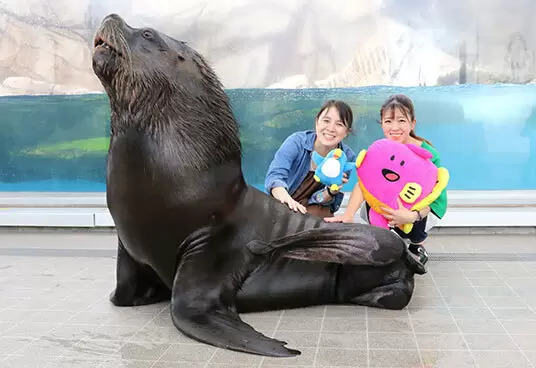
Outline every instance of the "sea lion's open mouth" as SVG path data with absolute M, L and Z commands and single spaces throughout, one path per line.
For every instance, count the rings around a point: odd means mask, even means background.
M 117 50 L 108 42 L 101 36 L 97 35 L 94 41 L 94 48 L 96 52 L 100 47 L 101 47 L 108 50 L 113 52 L 120 56 L 123 55 Z

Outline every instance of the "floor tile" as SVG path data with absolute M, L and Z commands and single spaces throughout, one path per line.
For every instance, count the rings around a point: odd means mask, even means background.
M 456 333 L 459 331 L 455 321 L 451 318 L 447 317 L 446 318 L 422 319 L 418 319 L 412 318 L 412 323 L 415 333 Z
M 479 296 L 475 294 L 476 295 L 470 296 L 445 296 L 445 302 L 449 308 L 462 307 L 473 306 L 471 307 L 483 308 L 487 306 L 483 299 Z
M 452 286 L 449 285 L 445 286 L 439 286 L 438 289 L 441 295 L 441 296 L 445 297 L 466 296 L 474 296 L 475 294 L 475 290 L 472 286 L 468 285 L 464 286 Z
M 283 316 L 277 328 L 278 331 L 320 331 L 322 326 L 322 318 L 312 317 L 287 317 Z M 278 323 L 273 323 L 274 330 L 277 324 Z M 255 323 L 254 327 L 258 326 Z
M 324 367 L 325 366 L 335 366 L 358 367 L 367 367 L 367 351 L 365 350 L 344 349 L 328 348 L 320 347 L 316 355 L 316 366 Z
M 476 364 L 470 352 L 466 350 L 425 350 L 421 349 L 421 353 L 423 361 L 424 367 L 453 368 L 466 368 L 475 367 Z
M 53 362 L 46 366 L 46 368 L 91 368 L 98 367 L 106 361 L 102 360 L 92 360 L 82 359 L 74 357 L 60 357 L 59 359 Z
M 410 332 L 408 333 L 381 333 L 369 332 L 368 336 L 369 342 L 369 349 L 382 349 L 396 350 L 400 349 L 409 350 L 417 350 L 417 346 L 414 334 Z
M 171 325 L 166 327 L 162 327 L 154 325 L 149 325 L 137 331 L 134 335 L 129 338 L 129 341 L 134 342 L 168 343 L 194 343 L 195 341 L 181 333 L 174 325 Z
M 138 342 L 128 342 L 120 347 L 119 352 L 122 358 L 130 360 L 158 360 L 162 355 L 168 351 L 172 345 L 168 343 L 160 343 Z
M 351 318 L 365 318 L 367 312 L 365 307 L 359 306 L 349 305 L 351 306 L 343 305 L 338 306 L 336 305 L 330 305 L 326 307 L 325 314 L 326 318 L 334 317 Z M 372 308 L 369 308 L 369 312 Z M 322 317 L 322 315 L 319 316 Z
M 512 297 L 516 296 L 515 292 L 510 287 L 505 285 L 506 286 L 475 286 L 475 290 L 478 295 L 484 298 L 489 297 Z
M 216 352 L 216 348 L 215 347 L 203 344 L 172 344 L 159 358 L 160 361 L 176 362 L 183 363 L 189 362 L 194 363 L 205 363 L 209 361 Z M 237 359 L 247 359 L 245 354 L 234 353 L 237 357 Z
M 466 287 L 470 287 L 471 285 L 468 279 L 462 274 L 455 274 L 448 277 L 434 277 L 434 281 L 437 286 L 440 287 L 447 286 Z
M 366 320 L 362 318 L 344 318 L 326 317 L 323 322 L 322 331 L 329 332 L 357 332 L 366 330 Z
M 27 346 L 33 342 L 37 340 L 37 339 L 30 337 L 18 336 L 20 337 L 6 337 L 2 336 L 0 339 L 0 351 L 2 355 L 10 355 L 16 353 L 23 348 Z
M 520 307 L 522 308 L 492 308 L 492 311 L 495 315 L 497 319 L 502 320 L 536 320 L 536 313 L 531 309 L 527 308 Z
M 242 354 L 232 351 L 221 349 L 216 349 L 213 355 L 209 358 L 211 364 L 223 364 L 230 365 L 228 364 L 243 365 L 249 365 L 258 366 L 262 360 L 261 356 L 250 354 Z M 203 349 L 202 354 L 209 351 Z M 168 360 L 167 357 L 161 360 Z
M 396 318 L 407 318 L 407 312 L 404 308 L 404 310 L 394 310 L 375 308 L 368 308 L 367 313 L 367 318 L 380 319 L 385 318 L 389 319 Z M 407 307 L 408 310 L 411 307 Z
M 285 341 L 288 343 L 287 347 L 295 347 L 299 348 L 306 347 L 314 347 L 318 346 L 319 341 L 320 337 L 320 332 L 296 331 L 276 331 L 273 337 L 276 339 Z
M 479 333 L 481 334 L 485 333 L 490 334 L 502 334 L 507 333 L 499 321 L 495 319 L 456 319 L 457 324 L 461 332 L 465 334 L 475 333 Z
M 510 336 L 513 340 L 521 350 L 528 351 L 535 351 L 536 353 L 536 334 L 530 335 L 518 335 L 514 334 Z
M 502 367 L 523 368 L 533 367 L 533 366 L 526 356 L 522 353 L 518 351 L 473 351 L 474 358 L 477 364 L 482 367 L 490 367 L 490 362 L 493 362 L 493 367 L 502 368 Z
M 508 333 L 513 334 L 536 334 L 536 321 L 530 320 L 530 321 L 502 320 L 501 322 L 504 327 Z
M 524 308 L 527 306 L 520 297 L 483 297 L 484 302 L 491 308 Z
M 156 364 L 153 368 L 189 368 L 193 367 L 204 368 L 258 368 L 258 364 L 228 364 L 210 363 L 207 365 L 196 365 L 198 364 L 191 365 L 187 365 L 191 363 L 182 363 L 170 365 L 167 363 L 165 363 L 169 365 L 165 365 L 161 362 Z
M 429 296 L 423 297 L 418 296 L 414 296 L 408 305 L 408 308 L 416 309 L 421 308 L 443 307 L 445 306 L 445 302 L 443 298 L 444 297 L 439 296 L 433 297 Z
M 463 269 L 462 271 L 465 276 L 470 279 L 481 278 L 495 278 L 499 276 L 495 270 L 491 268 L 488 268 L 483 270 L 481 269 Z
M 419 286 L 415 287 L 413 296 L 415 297 L 419 296 L 420 297 L 436 297 L 441 296 L 439 290 L 435 285 L 431 286 L 423 286 L 417 285 Z
M 419 352 L 416 350 L 371 350 L 369 355 L 369 359 L 370 367 L 392 367 L 394 366 L 402 368 L 409 368 L 420 367 L 422 366 Z
M 416 339 L 420 350 L 464 350 L 468 348 L 464 341 L 463 337 L 459 333 L 455 333 L 433 334 L 435 333 L 424 334 L 416 333 Z
M 517 346 L 509 335 L 505 334 L 470 334 L 464 333 L 464 337 L 471 350 L 487 350 L 491 351 L 504 350 L 512 350 L 510 351 L 518 350 Z
M 501 278 L 497 277 L 490 277 L 488 278 L 469 278 L 470 284 L 474 287 L 489 287 L 506 286 L 506 284 Z
M 408 312 L 411 319 L 447 319 L 451 318 L 451 313 L 447 307 L 432 307 L 428 308 L 407 308 Z
M 367 349 L 367 336 L 366 332 L 351 333 L 329 332 L 323 332 L 320 336 L 319 346 L 326 348 L 335 348 L 358 349 Z
M 524 354 L 527 359 L 535 366 L 536 366 L 536 351 L 534 350 L 530 351 L 525 351 Z
M 69 349 L 69 351 L 62 356 L 66 357 L 81 358 L 91 359 L 95 358 L 103 360 L 114 358 L 122 358 L 122 352 L 121 348 L 125 342 L 123 341 L 110 341 L 88 340 L 80 341 L 75 345 L 73 349 Z
M 452 315 L 456 320 L 461 319 L 484 320 L 495 319 L 496 317 L 488 307 L 476 307 L 467 306 L 463 307 L 452 307 L 448 309 Z
M 61 324 L 58 322 L 53 323 L 47 322 L 34 322 L 22 321 L 22 322 L 5 331 L 3 335 L 7 337 L 27 337 L 38 338 L 49 333 L 59 326 Z
M 0 363 L 1 368 L 44 368 L 59 358 L 57 356 L 53 357 L 34 356 L 28 355 L 12 355 L 5 360 Z
M 118 360 L 109 360 L 102 363 L 96 368 L 151 368 L 155 365 L 155 361 L 140 361 L 124 359 Z M 169 365 L 164 367 L 174 368 Z

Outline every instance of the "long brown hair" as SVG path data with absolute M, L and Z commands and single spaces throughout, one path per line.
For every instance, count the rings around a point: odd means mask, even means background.
M 402 94 L 396 94 L 390 96 L 381 107 L 380 116 L 380 125 L 383 120 L 384 112 L 390 110 L 394 115 L 394 110 L 398 108 L 402 111 L 407 119 L 412 122 L 415 118 L 414 107 L 412 102 L 410 98 Z M 431 142 L 424 138 L 417 135 L 416 134 L 414 129 L 412 129 L 409 135 L 413 138 L 418 140 L 427 142 L 429 145 L 433 146 Z

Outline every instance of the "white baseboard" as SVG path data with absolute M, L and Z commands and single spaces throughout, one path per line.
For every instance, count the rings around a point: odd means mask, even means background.
M 7 192 L 0 194 L 0 227 L 57 227 L 90 228 L 114 227 L 114 223 L 107 208 L 104 193 L 21 193 Z M 449 207 L 444 218 L 436 222 L 433 227 L 490 227 L 519 226 L 536 227 L 536 190 L 531 191 L 452 191 L 448 193 Z M 344 212 L 348 199 L 348 193 L 338 213 Z

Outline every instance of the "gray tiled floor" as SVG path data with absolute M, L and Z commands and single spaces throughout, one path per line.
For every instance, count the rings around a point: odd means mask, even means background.
M 197 343 L 181 335 L 172 325 L 167 303 L 135 308 L 116 308 L 109 303 L 108 295 L 114 286 L 115 262 L 115 235 L 107 233 L 22 233 L 0 232 L 0 367 L 58 368 L 63 367 L 157 367 L 221 367 L 475 367 L 536 367 L 536 235 L 453 235 L 433 234 L 427 246 L 432 255 L 428 274 L 418 277 L 414 296 L 409 306 L 400 312 L 353 306 L 327 306 L 241 315 L 243 319 L 265 334 L 288 341 L 289 346 L 301 350 L 301 356 L 290 359 L 266 358 L 223 350 Z

